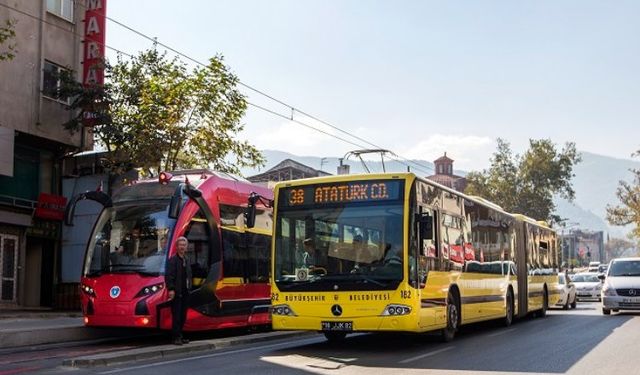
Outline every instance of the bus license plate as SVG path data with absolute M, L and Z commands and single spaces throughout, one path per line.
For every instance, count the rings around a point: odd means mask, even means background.
M 322 331 L 352 331 L 353 329 L 353 322 L 349 321 L 342 322 L 328 321 L 322 321 L 321 323 Z

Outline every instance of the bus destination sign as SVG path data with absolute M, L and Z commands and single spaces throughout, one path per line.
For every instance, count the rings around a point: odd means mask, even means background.
M 284 188 L 280 190 L 279 199 L 279 205 L 287 207 L 362 202 L 375 202 L 397 200 L 402 198 L 403 194 L 402 188 L 403 184 L 403 180 L 372 180 L 368 181 L 338 182 L 323 184 L 309 185 Z

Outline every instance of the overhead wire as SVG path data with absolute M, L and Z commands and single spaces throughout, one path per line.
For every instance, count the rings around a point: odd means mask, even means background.
M 293 113 L 297 112 L 307 117 L 325 125 L 348 136 L 378 149 L 385 149 L 385 147 L 380 146 L 352 133 L 342 129 L 328 122 L 306 112 L 250 85 L 238 80 L 238 84 L 262 96 L 291 110 L 292 116 L 287 117 L 277 112 L 278 116 L 293 121 Z M 156 45 L 160 46 L 192 62 L 202 66 L 207 66 L 204 63 L 166 44 L 161 42 L 157 39 L 146 34 L 111 17 L 105 15 L 106 19 L 128 30 L 141 37 L 150 41 Z M 435 169 L 432 166 L 424 165 L 393 152 L 391 153 L 401 159 L 396 161 L 408 167 L 407 163 L 413 164 L 415 169 L 420 169 L 429 173 Z M 299 124 L 344 141 L 344 138 L 339 137 L 307 124 L 303 124 L 298 121 Z M 276 115 L 275 111 L 270 110 L 266 111 L 265 107 L 259 106 L 252 103 L 248 103 L 249 105 L 272 114 Z M 78 6 L 87 7 L 80 2 L 77 2 Z M 354 143 L 346 141 L 348 143 L 354 145 Z M 360 145 L 361 148 L 367 148 Z
M 290 121 L 302 126 L 306 127 L 362 149 L 367 148 L 361 144 L 351 141 L 339 136 L 313 126 L 294 118 L 294 113 L 296 112 L 302 115 L 369 145 L 381 149 L 385 148 L 371 142 L 348 131 L 342 129 L 328 122 L 299 109 L 291 105 L 249 85 L 239 80 L 238 84 L 287 108 L 292 112 L 290 117 L 262 106 L 249 102 L 246 103 L 255 108 Z M 190 61 L 202 66 L 207 65 L 187 55 L 164 43 L 158 41 L 157 38 L 153 38 L 119 21 L 105 15 L 106 19 L 160 46 Z M 1 6 L 37 20 L 45 24 L 52 26 L 84 39 L 84 35 L 46 20 L 42 18 L 8 5 L 0 3 Z M 392 155 L 401 159 L 391 159 L 410 168 L 407 162 L 413 164 L 415 168 L 428 173 L 434 170 L 433 167 L 421 164 L 390 151 Z M 135 57 L 133 55 L 103 43 L 96 41 L 100 45 L 119 54 L 132 58 Z M 77 5 L 87 8 L 80 2 L 76 2 Z

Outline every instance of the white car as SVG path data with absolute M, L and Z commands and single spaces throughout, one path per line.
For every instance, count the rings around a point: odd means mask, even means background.
M 580 300 L 600 300 L 601 298 L 602 281 L 598 277 L 598 273 L 590 273 L 579 273 L 572 276 L 571 278 L 576 287 L 577 299 Z
M 600 262 L 590 262 L 588 268 L 587 272 L 598 272 L 599 266 L 600 266 Z
M 560 306 L 565 310 L 569 308 L 569 306 L 575 310 L 577 303 L 576 289 L 574 284 L 569 277 L 568 279 L 565 274 L 558 274 L 558 289 L 560 293 L 558 298 L 556 302 L 555 301 L 555 306 Z
M 612 311 L 616 312 L 620 310 L 640 310 L 640 258 L 621 258 L 612 260 L 610 264 L 606 275 L 599 276 L 604 280 L 604 285 L 602 291 L 602 311 L 604 315 L 609 315 Z

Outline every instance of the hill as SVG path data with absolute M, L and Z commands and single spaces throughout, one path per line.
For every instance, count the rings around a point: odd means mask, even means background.
M 601 230 L 609 232 L 612 236 L 619 237 L 625 235 L 630 231 L 630 227 L 611 227 L 606 221 L 606 206 L 618 204 L 615 192 L 620 180 L 632 181 L 633 176 L 629 169 L 640 169 L 640 161 L 628 159 L 621 159 L 582 151 L 582 162 L 575 167 L 575 176 L 573 181 L 576 198 L 573 203 L 560 198 L 556 199 L 557 214 L 573 223 L 579 223 L 580 229 Z M 248 176 L 263 172 L 269 169 L 284 159 L 290 158 L 311 167 L 335 174 L 339 163 L 339 158 L 335 157 L 297 156 L 282 151 L 270 150 L 264 150 L 263 154 L 267 160 L 267 165 L 259 170 L 253 169 L 243 169 L 243 175 Z M 409 163 L 411 171 L 422 176 L 433 174 L 433 163 L 425 160 L 413 160 L 418 166 L 413 163 L 385 160 L 385 167 L 387 171 L 406 171 Z M 365 171 L 359 160 L 352 159 L 345 162 L 351 166 L 351 173 L 364 173 Z M 382 163 L 378 161 L 368 161 L 367 164 L 372 172 L 382 172 Z M 455 174 L 464 176 L 468 172 L 456 170 Z

